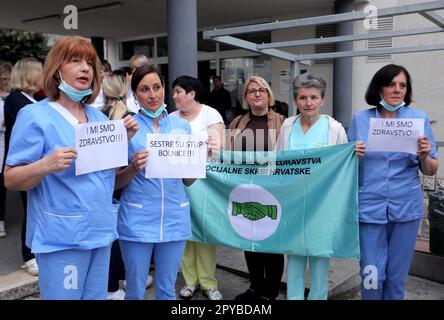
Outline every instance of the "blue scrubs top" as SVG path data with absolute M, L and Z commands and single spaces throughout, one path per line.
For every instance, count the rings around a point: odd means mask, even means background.
M 117 238 L 116 226 L 117 222 L 117 217 L 112 205 L 112 198 L 115 176 L 115 170 L 111 169 L 75 176 L 75 160 L 68 169 L 55 173 L 46 175 L 38 185 L 28 191 L 27 226 L 26 245 L 31 248 L 33 253 L 45 253 L 68 249 L 77 249 L 86 250 L 106 246 Z M 20 110 L 11 134 L 10 146 L 6 162 L 7 166 L 17 166 L 33 163 L 52 153 L 55 149 L 63 147 L 75 147 L 75 131 L 73 126 L 58 112 L 48 105 L 49 100 L 45 99 L 39 102 L 28 105 Z M 88 122 L 107 121 L 107 117 L 101 111 L 89 106 L 85 106 Z
M 119 239 L 136 242 L 155 243 L 185 240 L 191 236 L 190 213 L 190 207 L 188 198 L 186 194 L 182 179 L 169 179 L 145 178 L 145 170 L 141 170 L 124 189 L 120 200 L 121 204 L 118 217 L 118 227 Z M 131 156 L 136 152 L 146 149 L 147 134 L 155 133 L 152 119 L 139 113 L 134 116 L 138 123 L 139 129 L 129 143 L 129 162 L 133 161 Z M 170 116 L 164 111 L 164 117 L 159 120 L 159 133 L 178 133 L 191 134 L 191 129 L 189 123 L 182 119 Z M 146 166 L 150 165 L 149 155 Z M 166 166 L 171 165 L 166 162 Z
M 390 222 L 405 222 L 421 218 L 423 214 L 423 193 L 418 171 L 420 167 L 420 163 L 416 155 L 402 152 L 375 152 L 367 151 L 365 155 L 360 161 L 359 212 L 361 222 L 383 224 Z M 351 122 L 348 134 L 349 141 L 360 140 L 367 144 L 370 118 L 380 118 L 379 112 L 375 107 L 355 114 Z M 416 118 L 425 120 L 424 133 L 428 138 L 432 148 L 429 156 L 434 159 L 438 157 L 436 145 L 428 118 L 424 112 L 408 107 L 402 107 L 395 118 Z

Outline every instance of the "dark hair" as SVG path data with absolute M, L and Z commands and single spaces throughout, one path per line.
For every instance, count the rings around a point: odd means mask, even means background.
M 195 95 L 194 100 L 201 102 L 200 100 L 202 96 L 203 88 L 203 87 L 200 81 L 196 78 L 190 76 L 184 75 L 182 75 L 175 79 L 173 83 L 172 82 L 172 87 L 174 90 L 174 87 L 178 86 L 184 89 L 186 93 L 193 91 L 195 92 Z
M 106 60 L 103 60 L 102 62 L 102 66 L 103 70 L 107 71 L 108 72 L 112 72 L 112 68 L 110 63 Z
M 394 78 L 402 72 L 406 76 L 407 82 L 407 89 L 404 101 L 406 105 L 410 105 L 412 98 L 412 90 L 411 79 L 410 75 L 406 69 L 402 66 L 397 65 L 393 64 L 390 64 L 383 67 L 375 73 L 368 87 L 365 95 L 365 99 L 368 104 L 373 106 L 380 107 L 381 95 L 381 91 L 382 87 L 390 84 Z
M 113 75 L 116 75 L 122 77 L 122 78 L 126 78 L 127 74 L 127 72 L 121 69 L 116 69 L 118 70 L 113 70 Z
M 132 73 L 131 68 L 126 66 L 124 67 L 119 68 L 119 70 L 121 70 L 127 74 L 127 75 L 131 75 Z
M 210 78 L 216 78 L 220 81 L 221 81 L 221 77 L 217 75 L 214 75 Z
M 164 78 L 160 73 L 157 68 L 151 65 L 142 65 L 135 70 L 131 80 L 131 88 L 133 92 L 136 92 L 137 87 L 140 82 L 147 74 L 154 73 L 158 75 L 161 81 L 162 86 L 165 87 L 165 83 Z

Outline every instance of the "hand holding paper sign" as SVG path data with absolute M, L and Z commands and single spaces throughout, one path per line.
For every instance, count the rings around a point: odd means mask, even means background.
M 146 150 L 142 150 L 133 154 L 132 159 L 131 165 L 133 169 L 137 172 L 138 172 L 144 169 L 146 166 L 148 155 L 148 151 Z
M 208 152 L 208 156 L 209 158 L 214 157 L 216 157 L 220 150 L 218 144 L 214 139 L 212 136 L 209 136 L 206 142 L 207 144 Z
M 432 176 L 432 175 L 436 174 L 436 172 L 438 168 L 438 161 L 437 159 L 433 159 L 429 156 L 431 151 L 432 151 L 432 147 L 429 140 L 426 136 L 420 136 L 417 140 L 418 145 L 418 149 L 417 156 L 420 161 L 420 168 L 423 174 Z
M 418 158 L 420 161 L 424 161 L 427 157 L 431 151 L 431 146 L 427 137 L 428 136 L 421 136 L 417 139 L 418 149 L 418 153 L 417 151 Z
M 136 133 L 138 129 L 138 125 L 136 120 L 130 115 L 128 115 L 123 119 L 124 121 L 124 125 L 127 131 L 127 132 L 128 141 L 132 140 L 131 139 Z
M 77 152 L 74 148 L 64 147 L 56 150 L 47 156 L 42 159 L 44 166 L 44 170 L 47 174 L 54 173 L 64 170 L 71 166 L 73 160 L 77 158 Z

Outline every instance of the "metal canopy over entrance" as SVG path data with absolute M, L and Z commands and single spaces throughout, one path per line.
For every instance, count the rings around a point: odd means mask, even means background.
M 377 17 L 390 17 L 409 14 L 419 14 L 436 25 L 435 27 L 389 31 L 377 31 L 366 34 L 354 34 L 342 36 L 306 39 L 300 40 L 259 44 L 237 38 L 233 35 L 265 31 L 269 31 L 282 29 L 338 23 L 368 19 L 370 13 L 362 11 L 358 11 L 283 21 L 238 27 L 209 30 L 203 32 L 204 39 L 211 39 L 215 41 L 284 60 L 290 61 L 290 80 L 300 73 L 299 63 L 311 64 L 312 60 L 318 60 L 386 54 L 395 54 L 444 50 L 444 43 L 409 47 L 371 49 L 362 51 L 341 51 L 324 53 L 302 54 L 295 54 L 280 50 L 278 48 L 346 42 L 391 37 L 397 37 L 435 33 L 444 31 L 444 17 L 433 11 L 444 9 L 444 0 L 424 3 L 383 8 L 378 10 Z M 289 104 L 294 105 L 291 87 L 290 89 Z

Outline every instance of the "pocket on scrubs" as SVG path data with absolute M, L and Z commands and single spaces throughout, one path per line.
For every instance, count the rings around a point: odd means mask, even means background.
M 119 210 L 119 215 L 118 217 L 120 225 L 133 226 L 137 228 L 142 226 L 146 217 L 148 211 L 144 207 L 142 203 L 138 202 L 131 202 L 123 201 Z
M 87 213 L 85 212 L 49 209 L 42 212 L 37 218 L 36 235 L 41 238 L 43 244 L 47 245 L 74 246 L 78 245 L 81 239 L 86 226 L 85 222 Z

